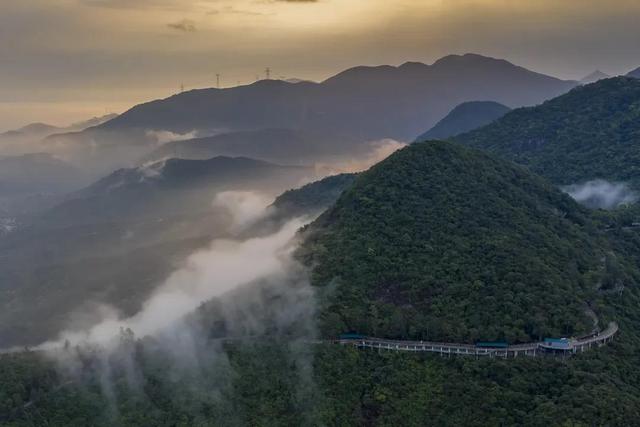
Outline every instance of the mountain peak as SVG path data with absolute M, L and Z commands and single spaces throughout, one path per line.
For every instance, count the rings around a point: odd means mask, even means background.
M 446 139 L 478 128 L 482 126 L 486 125 L 503 116 L 510 111 L 510 108 L 499 103 L 491 101 L 469 101 L 461 104 L 457 106 L 431 129 L 417 138 L 416 141 L 421 141 L 437 139 Z
M 599 70 L 597 70 L 582 78 L 579 82 L 583 84 L 588 84 L 596 82 L 600 80 L 605 79 L 610 77 L 609 75 Z
M 595 292 L 595 283 L 568 267 L 574 262 L 573 250 L 580 253 L 578 263 L 595 272 L 600 254 L 586 248 L 594 242 L 584 231 L 587 211 L 551 185 L 517 165 L 453 143 L 438 141 L 411 144 L 360 175 L 346 193 L 309 228 L 305 248 L 321 248 L 314 262 L 314 284 L 318 286 L 336 283 L 321 328 L 327 336 L 346 330 L 397 339 L 423 339 L 468 342 L 484 340 L 530 341 L 538 337 L 587 332 L 592 326 L 588 317 L 581 314 L 590 294 Z M 554 316 L 539 316 L 552 311 Z
M 434 62 L 433 66 L 435 66 L 467 65 L 480 64 L 494 64 L 515 66 L 515 65 L 506 60 L 486 56 L 474 53 L 467 53 L 462 55 L 454 54 L 448 55 L 441 58 Z

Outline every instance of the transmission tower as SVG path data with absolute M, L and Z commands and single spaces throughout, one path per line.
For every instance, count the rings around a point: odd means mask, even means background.
M 216 74 L 216 87 L 219 88 L 220 88 L 220 74 Z
M 271 69 L 267 67 L 265 71 L 267 81 L 268 80 L 270 80 L 271 76 Z

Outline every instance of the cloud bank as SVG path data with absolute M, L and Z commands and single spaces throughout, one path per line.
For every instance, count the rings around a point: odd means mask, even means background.
M 634 191 L 625 183 L 610 182 L 605 180 L 597 179 L 581 184 L 575 184 L 561 188 L 578 202 L 588 207 L 596 209 L 612 209 L 622 205 L 635 203 L 638 199 L 638 194 Z

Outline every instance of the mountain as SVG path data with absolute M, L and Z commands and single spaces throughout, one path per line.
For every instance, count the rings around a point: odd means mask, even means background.
M 39 193 L 65 192 L 78 189 L 84 185 L 86 177 L 81 172 L 71 165 L 48 154 L 42 153 L 0 157 L 0 197 Z
M 67 200 L 43 214 L 42 220 L 49 223 L 66 224 L 82 224 L 116 220 L 120 218 L 149 218 L 207 211 L 215 194 L 221 191 L 260 191 L 271 193 L 290 188 L 303 181 L 313 178 L 316 172 L 311 168 L 294 166 L 283 166 L 247 158 L 233 158 L 221 156 L 205 160 L 170 159 L 135 168 L 119 170 L 99 180 L 88 187 L 68 196 Z
M 260 81 L 251 85 L 227 89 L 213 89 L 195 90 L 137 106 L 97 128 L 101 130 L 132 129 L 161 129 L 182 133 L 199 129 L 255 130 L 266 128 L 282 128 L 316 130 L 331 129 L 372 139 L 388 137 L 404 140 L 411 139 L 424 126 L 432 123 L 461 102 L 482 99 L 488 99 L 514 106 L 536 104 L 568 90 L 576 84 L 532 72 L 503 60 L 469 54 L 462 56 L 453 55 L 441 59 L 432 65 L 408 63 L 398 67 L 357 67 L 341 73 L 319 84 L 305 82 L 293 84 L 275 80 Z
M 596 297 L 599 260 L 605 253 L 590 234 L 588 213 L 567 196 L 521 167 L 451 143 L 427 142 L 412 145 L 360 175 L 339 200 L 312 225 L 306 249 L 312 254 L 315 284 L 322 287 L 338 282 L 322 320 L 324 333 L 330 337 L 351 329 L 369 335 L 403 339 L 427 339 L 434 341 L 474 342 L 481 340 L 507 340 L 511 342 L 527 342 L 543 336 L 573 335 L 588 332 L 592 326 L 583 310 Z
M 640 67 L 632 71 L 627 74 L 627 77 L 640 78 Z
M 74 123 L 72 125 L 65 127 L 60 127 L 51 125 L 44 123 L 32 123 L 15 130 L 11 130 L 0 134 L 0 140 L 12 138 L 42 138 L 57 133 L 79 131 L 102 124 L 117 117 L 117 114 L 108 114 L 100 117 L 94 117 L 87 120 Z
M 78 132 L 94 126 L 102 124 L 116 117 L 116 113 L 94 118 L 84 121 L 78 122 L 66 127 L 60 127 L 42 123 L 33 123 L 18 129 L 0 133 L 0 154 L 13 155 L 24 154 L 43 151 L 48 153 L 47 146 L 40 143 L 43 139 L 59 133 Z
M 225 191 L 279 193 L 314 178 L 314 169 L 300 167 L 282 166 L 246 158 L 218 157 L 204 161 L 174 159 L 139 168 L 119 170 L 84 189 L 68 195 L 66 199 L 41 213 L 15 231 L 0 238 L 0 347 L 22 344 L 34 344 L 51 338 L 83 313 L 84 322 L 95 320 L 84 312 L 97 313 L 94 304 L 108 304 L 130 314 L 135 313 L 152 290 L 183 262 L 186 257 L 206 245 L 215 237 L 228 237 L 233 224 L 232 213 L 223 205 L 213 203 L 219 193 Z M 280 211 L 282 217 L 290 214 Z
M 336 135 L 329 132 L 316 132 L 286 129 L 261 129 L 263 130 L 226 133 L 209 137 L 168 142 L 144 157 L 144 162 L 161 160 L 168 158 L 195 159 L 207 159 L 217 156 L 243 156 L 273 162 L 285 162 L 289 164 L 312 164 L 322 161 L 330 162 L 332 159 L 358 152 L 358 145 L 354 139 L 346 136 Z
M 474 101 L 464 103 L 457 106 L 431 129 L 418 137 L 415 141 L 420 141 L 446 139 L 472 130 L 488 124 L 501 117 L 512 109 L 498 103 L 489 101 Z
M 597 70 L 581 79 L 580 82 L 582 84 L 589 84 L 594 83 L 600 80 L 610 78 L 611 76 L 598 70 Z
M 637 188 L 640 184 L 640 172 L 637 166 L 640 161 L 640 148 L 637 143 L 640 136 L 640 80 L 620 76 L 577 88 L 539 106 L 514 110 L 490 125 L 459 136 L 454 140 L 469 146 L 483 149 L 526 166 L 534 172 L 546 177 L 558 185 L 578 184 L 597 179 L 630 183 Z
M 179 136 L 196 132 L 200 135 L 210 135 L 267 129 L 289 129 L 332 134 L 362 141 L 390 138 L 408 142 L 461 103 L 480 99 L 495 101 L 511 107 L 537 104 L 567 91 L 577 84 L 530 71 L 505 61 L 473 54 L 447 56 L 430 65 L 418 63 L 407 63 L 400 66 L 356 67 L 340 73 L 320 83 L 302 82 L 294 84 L 279 80 L 262 80 L 249 85 L 230 88 L 193 90 L 135 106 L 114 119 L 87 131 L 48 138 L 48 145 L 73 153 L 76 162 L 97 167 L 107 164 L 121 166 L 134 157 L 141 157 L 157 148 L 157 142 L 149 137 L 149 132 L 165 131 Z
M 7 131 L 0 134 L 0 138 L 6 138 L 13 137 L 30 135 L 35 136 L 44 136 L 49 135 L 61 130 L 61 128 L 43 123 L 31 123 L 21 128 L 14 130 Z
M 16 426 L 38 425 L 54 419 L 61 425 L 204 425 L 222 419 L 230 425 L 528 425 L 630 425 L 640 418 L 640 315 L 639 264 L 640 234 L 625 227 L 604 228 L 601 216 L 614 220 L 619 213 L 589 212 L 544 180 L 521 167 L 466 147 L 444 142 L 415 143 L 359 176 L 326 213 L 302 231 L 303 246 L 297 255 L 312 268 L 310 279 L 315 288 L 312 308 L 298 303 L 308 291 L 283 293 L 256 285 L 203 304 L 192 317 L 204 321 L 193 329 L 178 328 L 166 337 L 136 338 L 133 331 L 121 330 L 116 352 L 69 346 L 52 353 L 28 352 L 0 355 L 0 420 Z M 564 358 L 542 357 L 495 358 L 447 357 L 389 350 L 376 351 L 335 344 L 335 334 L 351 330 L 384 338 L 401 337 L 471 341 L 476 337 L 509 339 L 512 343 L 549 333 L 558 336 L 590 332 L 596 326 L 615 319 L 621 331 L 608 345 Z M 316 337 L 292 341 L 263 325 L 261 314 L 265 311 L 297 325 L 317 317 L 323 342 Z M 237 323 L 230 329 L 238 333 L 257 325 L 260 335 L 220 338 L 215 333 L 230 319 Z

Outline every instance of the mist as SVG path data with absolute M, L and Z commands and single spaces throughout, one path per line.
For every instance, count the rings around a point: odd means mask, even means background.
M 105 403 L 103 418 L 117 425 L 120 421 L 120 404 L 133 396 L 142 402 L 154 402 L 147 389 L 151 380 L 153 393 L 160 387 L 167 387 L 193 402 L 192 412 L 205 414 L 208 407 L 227 408 L 233 405 L 234 381 L 243 374 L 244 359 L 237 360 L 239 353 L 251 360 L 265 358 L 268 368 L 286 371 L 297 393 L 292 404 L 302 407 L 310 402 L 309 394 L 316 390 L 313 378 L 313 349 L 307 344 L 316 337 L 315 324 L 316 298 L 305 268 L 294 259 L 293 253 L 297 246 L 296 233 L 310 218 L 291 219 L 274 232 L 258 237 L 239 237 L 244 230 L 268 215 L 269 199 L 259 193 L 247 192 L 222 192 L 215 199 L 212 205 L 231 214 L 235 237 L 213 240 L 207 248 L 194 253 L 154 291 L 137 314 L 126 318 L 111 307 L 103 306 L 96 309 L 103 319 L 90 328 L 83 329 L 79 324 L 61 333 L 58 339 L 38 346 L 54 363 L 68 387 L 96 388 Z M 159 384 L 157 371 L 166 372 Z M 243 418 L 241 413 L 231 411 L 234 417 Z
M 590 208 L 597 209 L 612 209 L 622 205 L 635 203 L 638 199 L 638 194 L 630 188 L 628 184 L 617 182 L 611 182 L 601 179 L 597 179 L 580 184 L 575 184 L 563 187 L 562 190 L 568 194 L 578 202 Z
M 142 306 L 142 310 L 134 316 L 127 318 L 120 318 L 116 309 L 102 308 L 102 313 L 109 313 L 101 322 L 87 330 L 72 330 L 63 332 L 55 343 L 47 343 L 42 347 L 46 348 L 68 342 L 73 345 L 87 343 L 105 345 L 109 345 L 122 329 L 130 329 L 138 336 L 156 335 L 191 313 L 203 303 L 216 297 L 220 297 L 247 284 L 276 277 L 285 278 L 292 264 L 291 253 L 295 247 L 291 242 L 297 230 L 306 223 L 301 219 L 295 219 L 288 222 L 278 231 L 268 236 L 250 238 L 245 240 L 219 239 L 214 240 L 207 249 L 195 253 L 188 257 L 183 267 L 175 271 L 152 294 Z M 239 216 L 234 221 L 235 227 L 240 227 L 252 221 L 255 217 L 247 217 L 241 206 Z M 254 202 L 247 202 L 249 195 L 237 196 L 240 205 Z M 222 199 L 234 197 L 227 194 Z
M 198 137 L 198 131 L 194 130 L 183 134 L 175 133 L 170 131 L 162 130 L 149 130 L 145 133 L 148 139 L 154 140 L 156 144 L 160 145 L 165 144 L 170 142 L 186 140 L 193 139 Z
M 331 175 L 343 173 L 355 173 L 364 171 L 388 157 L 395 152 L 407 146 L 407 143 L 391 139 L 381 139 L 383 140 L 372 141 L 366 144 L 366 150 L 362 155 L 354 156 L 346 156 L 341 159 L 331 163 L 327 163 L 319 162 L 314 165 L 319 174 L 326 175 Z

